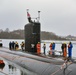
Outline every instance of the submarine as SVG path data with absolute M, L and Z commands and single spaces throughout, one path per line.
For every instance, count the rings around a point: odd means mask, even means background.
M 39 59 L 38 58 L 35 58 L 35 60 L 37 59 L 39 61 L 39 60 L 48 63 L 49 62 L 50 63 L 50 66 L 48 66 L 49 68 L 47 68 L 45 69 L 45 66 L 42 65 L 39 67 L 38 68 L 40 68 L 40 71 L 39 72 L 40 74 L 39 75 L 75 75 L 76 74 L 75 69 L 76 69 L 76 62 L 75 63 L 76 59 L 75 60 L 73 60 L 73 63 L 65 63 L 65 61 L 64 60 L 60 58 L 59 60 L 58 58 L 54 59 L 54 58 L 50 58 L 50 59 L 46 58 L 44 59 L 44 57 L 43 58 L 41 57 Z M 34 21 L 34 22 L 32 21 L 31 16 L 29 14 L 28 21 L 29 23 L 25 25 L 25 43 L 26 45 L 25 45 L 25 51 L 33 53 L 34 54 L 37 53 L 37 48 L 36 48 L 36 45 L 38 42 L 41 42 L 41 37 L 40 36 L 42 35 L 40 34 L 41 33 L 41 23 L 39 22 L 39 19 L 40 19 L 40 12 L 38 12 L 38 18 L 39 18 L 37 22 Z M 35 45 L 34 50 L 33 52 L 31 51 L 31 44 L 34 44 Z M 63 64 L 66 64 L 64 65 L 65 67 L 63 69 L 61 69 L 62 67 L 61 67 Z M 29 10 L 27 10 L 27 13 L 29 13 Z M 44 71 L 41 70 L 45 69 Z M 40 67 L 42 67 L 42 69 Z M 56 67 L 56 66 L 58 66 Z M 36 56 L 35 56 L 36 57 Z M 33 57 L 34 58 L 34 57 Z M 55 67 L 54 67 L 55 66 Z M 36 68 L 37 69 L 37 68 Z M 41 73 L 40 72 L 41 72 Z M 45 72 L 46 72 L 46 73 Z
M 55 57 L 57 58 L 52 57 L 48 58 L 49 57 L 43 57 L 31 54 L 32 53 L 24 52 L 26 53 L 19 51 L 10 51 L 9 49 L 3 48 L 1 46 L 0 51 L 0 57 L 2 57 L 4 59 L 16 64 L 24 68 L 25 72 L 27 68 L 28 72 L 27 75 L 75 75 L 76 73 L 75 68 L 76 70 L 76 59 L 74 59 L 73 63 L 71 63 L 69 62 L 64 65 L 64 60 L 61 58 Z
M 35 22 L 34 20 L 34 23 L 31 19 L 31 17 L 28 18 L 29 22 L 29 23 L 25 25 L 25 52 L 17 51 L 11 51 L 7 48 L 3 47 L 0 47 L 0 57 L 2 57 L 2 58 L 14 63 L 24 68 L 25 72 L 27 68 L 28 72 L 28 73 L 24 75 L 76 75 L 76 70 L 75 72 L 76 68 L 76 59 L 74 59 L 72 63 L 68 62 L 67 63 L 65 62 L 64 61 L 62 58 L 56 57 L 49 57 L 40 55 L 40 56 L 35 54 L 37 53 L 36 44 L 39 42 L 41 42 L 40 34 L 41 32 L 40 33 L 41 29 L 41 25 L 39 21 Z M 31 49 L 31 44 L 34 44 L 34 49 L 32 52 Z M 29 14 L 28 16 L 30 16 Z

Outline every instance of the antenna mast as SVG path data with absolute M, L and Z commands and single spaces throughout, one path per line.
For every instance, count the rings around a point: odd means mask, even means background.
M 38 11 L 38 23 L 40 19 L 40 12 L 42 11 Z

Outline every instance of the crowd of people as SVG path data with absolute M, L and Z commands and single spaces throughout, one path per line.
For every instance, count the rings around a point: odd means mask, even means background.
M 53 43 L 55 42 L 51 43 L 49 47 L 50 49 L 49 55 L 50 54 L 54 55 L 55 53 L 51 51 L 54 50 L 55 50 L 55 43 Z M 39 41 L 36 46 L 37 50 L 37 54 L 40 54 L 41 52 L 41 46 Z M 43 49 L 44 55 L 46 55 L 46 43 L 44 43 L 42 47 Z
M 12 41 L 12 43 L 10 40 L 9 45 L 9 49 L 12 50 L 19 50 L 19 45 L 17 41 L 16 42 Z M 25 45 L 23 41 L 20 45 L 22 50 L 24 50 L 24 45 Z
M 71 61 L 72 57 L 72 50 L 73 46 L 72 42 L 69 42 L 68 46 L 66 43 L 63 43 L 61 47 L 64 59 L 65 58 L 67 58 L 67 53 L 68 55 L 68 57 Z M 68 50 L 67 51 L 67 49 L 68 49 Z
M 61 46 L 62 54 L 63 58 L 64 56 L 64 59 L 68 58 L 70 61 L 72 58 L 72 50 L 73 46 L 72 42 L 67 43 L 69 44 L 64 43 L 63 42 Z M 55 51 L 53 50 L 55 50 L 55 46 L 56 46 L 54 42 L 52 42 L 51 44 L 50 42 L 49 49 L 50 49 L 49 54 L 51 55 L 55 55 Z M 41 53 L 40 49 L 41 49 L 39 41 L 37 45 L 36 44 L 37 50 L 37 54 L 40 54 Z M 44 43 L 42 47 L 43 49 L 43 54 L 46 55 L 46 43 Z
M 73 46 L 72 42 L 67 43 L 69 44 L 63 43 L 62 42 L 61 48 L 62 52 L 62 56 L 65 58 L 67 58 L 68 57 L 71 61 L 72 57 L 72 50 Z M 12 41 L 13 42 L 9 42 L 9 49 L 12 50 L 18 50 L 19 49 L 19 45 L 17 41 L 16 42 Z M 55 55 L 55 48 L 56 46 L 54 42 L 50 43 L 49 47 L 50 51 L 49 50 L 49 55 Z M 39 41 L 36 46 L 37 52 L 37 54 L 40 54 L 41 52 L 41 45 Z M 43 54 L 46 55 L 46 43 L 44 43 L 42 47 L 43 49 Z M 23 51 L 25 46 L 25 43 L 23 41 L 20 45 L 21 47 L 22 52 Z M 34 49 L 35 45 L 33 44 L 31 44 L 31 50 L 34 51 Z M 68 49 L 68 50 L 67 51 L 67 49 Z

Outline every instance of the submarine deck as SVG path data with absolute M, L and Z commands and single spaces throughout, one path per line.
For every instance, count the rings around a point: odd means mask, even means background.
M 24 53 L 19 51 L 11 51 L 7 48 L 0 47 L 0 57 L 1 57 L 5 59 L 15 63 L 21 66 L 21 67 L 25 67 L 24 68 L 29 70 L 30 72 L 31 70 L 31 74 L 29 75 L 64 75 L 63 71 L 65 70 L 63 69 L 61 69 L 61 65 L 65 62 L 60 58 L 46 57 L 36 56 L 38 55 L 33 55 L 28 53 Z M 75 75 L 76 74 L 75 70 L 76 68 L 76 64 L 74 63 L 69 66 L 68 67 L 65 72 L 65 75 L 68 75 L 66 74 L 71 75 Z M 71 70 L 68 70 L 71 68 L 72 69 L 72 73 Z

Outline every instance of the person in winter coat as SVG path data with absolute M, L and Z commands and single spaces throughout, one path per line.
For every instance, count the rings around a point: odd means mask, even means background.
M 12 47 L 12 44 L 10 40 L 9 44 L 9 48 L 11 51 Z
M 71 42 L 69 42 L 68 47 L 68 56 L 70 60 L 72 57 L 72 50 L 73 46 Z
M 52 43 L 51 42 L 49 48 L 50 46 L 50 52 L 48 53 L 52 55 Z
M 67 44 L 65 42 L 64 45 L 63 56 L 65 58 L 67 58 Z
M 36 46 L 37 50 L 37 54 L 39 55 L 41 51 L 41 49 L 40 51 L 41 46 L 39 41 Z
M 45 51 L 46 49 L 46 44 L 44 43 L 43 45 L 44 55 L 46 55 Z
M 52 48 L 53 52 L 55 49 L 55 43 L 53 41 Z M 52 51 L 52 55 L 55 55 L 54 51 L 53 53 Z
M 61 47 L 63 55 L 64 57 L 64 43 L 62 43 Z
M 22 51 L 24 51 L 24 49 L 25 43 L 23 42 L 20 44 L 21 46 Z

